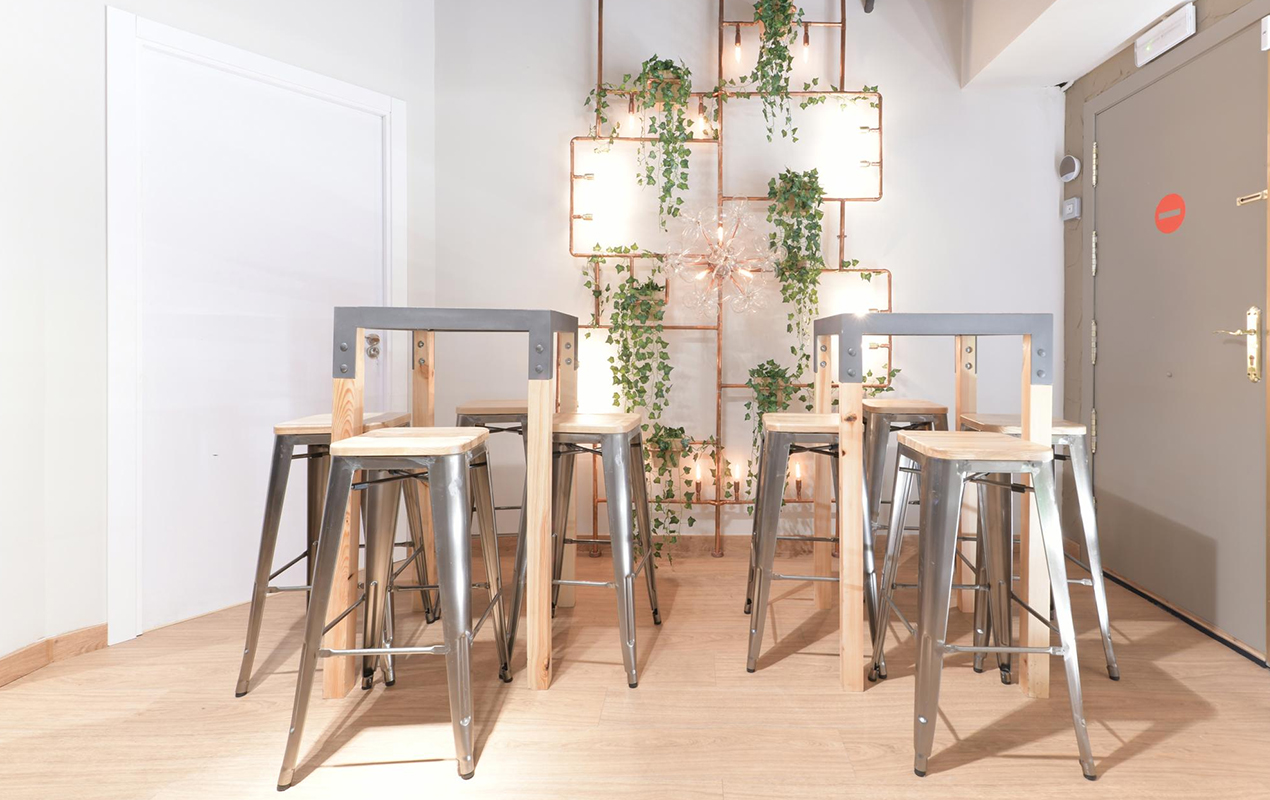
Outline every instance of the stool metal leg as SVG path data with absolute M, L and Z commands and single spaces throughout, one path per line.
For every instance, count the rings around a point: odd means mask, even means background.
M 1088 437 L 1078 437 L 1069 445 L 1068 450 L 1078 500 L 1097 612 L 1109 677 L 1113 680 L 1119 680 L 1120 675 L 1111 640 L 1106 590 L 1102 567 L 1093 492 L 1092 477 L 1089 465 Z
M 791 439 L 789 435 L 768 431 L 766 437 L 762 468 L 762 508 L 758 525 L 758 552 L 756 557 L 754 602 L 751 614 L 747 663 L 747 672 L 755 672 L 763 638 L 764 628 L 770 594 L 781 507 L 789 458 Z
M 512 602 L 508 622 L 508 648 L 509 658 L 514 656 L 514 644 L 517 634 L 523 605 L 526 582 L 527 558 L 526 540 L 527 536 L 527 481 L 522 487 L 522 497 L 519 516 L 513 570 Z M 528 426 L 527 417 L 518 417 L 523 432 Z M 522 433 L 522 442 L 527 451 L 527 442 Z
M 883 414 L 866 414 L 867 423 L 865 427 L 864 456 L 867 491 L 866 496 L 866 507 L 867 511 L 866 530 L 871 531 L 877 527 L 881 518 L 881 501 L 887 449 L 892 421 L 892 416 Z
M 893 492 L 887 543 L 887 551 L 884 557 L 881 586 L 882 595 L 879 601 L 878 618 L 875 630 L 872 667 L 869 673 L 870 681 L 886 677 L 884 649 L 902 549 L 904 518 L 915 474 L 904 470 L 915 468 L 915 463 L 904 456 L 898 456 L 893 483 Z
M 438 561 L 438 575 L 444 612 L 442 616 L 450 707 L 459 775 L 466 779 L 474 774 L 475 764 L 472 746 L 471 645 L 472 616 L 471 601 L 471 569 L 467 475 L 468 468 L 464 456 L 445 456 L 433 460 L 430 469 L 430 493 Z
M 602 460 L 608 511 L 612 560 L 618 612 L 618 624 L 622 647 L 623 660 L 630 688 L 636 688 L 638 681 L 636 658 L 636 635 L 633 582 L 634 564 L 630 462 L 631 448 L 628 435 L 605 435 L 602 440 Z
M 365 537 L 366 543 L 364 589 L 365 600 L 363 634 L 363 648 L 382 647 L 385 637 L 385 608 L 387 600 L 389 576 L 392 570 L 392 555 L 401 486 L 400 481 L 389 481 L 370 484 L 365 490 L 367 508 Z M 373 687 L 375 669 L 382 656 L 363 656 L 362 677 L 362 689 L 367 690 Z M 372 481 L 390 478 L 390 472 L 379 470 L 367 470 L 367 478 Z M 391 656 L 384 655 L 385 683 L 391 670 L 389 663 Z
M 766 448 L 761 440 L 757 460 L 758 466 L 756 478 L 756 490 L 752 520 L 749 567 L 744 613 L 751 614 L 755 588 L 756 568 L 760 546 L 760 530 L 762 517 L 764 488 L 763 477 L 764 473 L 763 466 Z
M 413 549 L 414 565 L 417 585 L 422 586 L 428 584 L 428 569 L 427 564 L 428 554 L 423 534 L 423 518 L 418 486 L 416 484 L 417 479 L 411 479 L 404 483 L 402 489 L 407 516 L 408 526 Z M 422 589 L 421 594 L 425 620 L 435 620 L 432 591 Z
M 980 483 L 977 488 L 979 497 L 980 522 L 984 546 L 982 552 L 989 590 L 988 595 L 988 615 L 995 645 L 1001 647 L 1012 647 L 1012 602 L 1013 544 L 1011 491 L 1003 487 Z M 997 660 L 1001 682 L 1008 685 L 1012 682 L 1011 657 L 1009 653 L 998 653 Z M 1007 474 L 993 474 L 988 478 L 1002 482 L 1009 482 L 1011 476 Z
M 286 487 L 294 448 L 289 437 L 275 436 L 265 510 L 248 621 L 248 629 L 235 692 L 237 697 L 244 696 L 248 691 L 251 672 L 260 631 L 264 607 L 275 550 Z
M 491 599 L 502 591 L 501 567 L 498 550 L 494 508 L 488 456 L 487 451 L 483 456 L 483 464 L 472 469 L 472 492 L 479 524 L 483 559 Z M 492 614 L 496 647 L 500 660 L 500 678 L 505 682 L 511 682 L 510 660 L 508 655 L 503 597 L 498 596 Z
M 1044 465 L 1033 477 L 1036 502 L 1040 518 L 1041 534 L 1045 550 L 1057 626 L 1062 647 L 1073 721 L 1078 745 L 1080 762 L 1084 776 L 1093 781 L 1097 777 L 1083 712 L 1083 701 L 1077 656 L 1076 637 L 1071 608 L 1059 514 L 1054 484 L 1053 472 L 1048 465 Z
M 330 466 L 329 447 L 322 445 L 308 445 L 308 457 L 306 462 L 307 470 L 307 513 L 306 517 L 307 527 L 307 552 L 306 565 L 307 583 L 311 585 L 316 559 L 316 547 L 321 527 L 322 515 Z M 306 605 L 310 594 L 306 592 Z
M 566 548 L 565 539 L 567 532 L 567 522 L 568 508 L 571 496 L 576 455 L 567 453 L 553 455 L 552 469 L 553 477 L 552 489 L 553 493 L 552 506 L 553 511 L 552 528 L 553 566 L 552 609 L 553 617 L 558 603 L 561 586 L 554 581 L 561 580 Z
M 863 529 L 863 540 L 864 587 L 866 611 L 870 632 L 870 641 L 877 637 L 877 618 L 880 600 L 875 567 L 873 527 L 870 520 L 869 492 L 867 486 L 862 485 L 864 522 Z M 834 459 L 834 480 L 837 484 L 837 459 Z
M 656 585 L 655 554 L 645 471 L 645 461 L 641 435 L 637 433 L 633 438 L 632 447 L 631 480 L 638 527 L 642 535 L 642 550 L 649 555 L 644 567 L 654 625 L 661 625 Z
M 918 581 L 920 594 L 917 633 L 918 645 L 914 716 L 915 774 L 923 778 L 927 770 L 927 761 L 933 747 L 934 731 L 937 718 L 944 645 L 946 638 L 963 481 L 954 461 L 931 460 L 924 465 L 922 486 Z
M 987 592 L 976 589 L 974 596 L 973 613 L 973 646 L 984 647 L 988 645 L 990 636 L 990 604 Z M 974 580 L 977 587 L 989 586 L 984 527 L 983 523 L 980 519 L 976 529 L 974 568 Z M 985 652 L 976 652 L 973 656 L 973 671 L 982 674 Z M 982 503 L 978 506 L 982 509 Z
M 334 583 L 344 520 L 348 504 L 354 470 L 352 463 L 345 459 L 333 458 L 321 533 L 319 539 L 312 594 L 306 617 L 304 641 L 301 650 L 291 722 L 278 781 L 279 790 L 289 787 L 292 782 L 305 722 L 332 588 Z

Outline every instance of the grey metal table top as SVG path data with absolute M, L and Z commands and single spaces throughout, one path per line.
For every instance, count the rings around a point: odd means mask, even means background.
M 863 337 L 868 335 L 889 336 L 1032 336 L 1032 368 L 1030 376 L 1032 385 L 1051 385 L 1053 381 L 1053 315 L 1049 313 L 1023 314 L 993 313 L 845 313 L 816 319 L 814 323 L 814 336 L 839 336 L 839 383 L 861 383 L 863 379 Z M 813 358 L 813 368 L 818 369 L 821 361 Z
M 333 378 L 355 378 L 356 359 L 349 356 L 357 342 L 357 329 L 453 332 L 528 332 L 529 380 L 546 380 L 552 378 L 554 373 L 553 334 L 561 333 L 577 334 L 578 319 L 574 316 L 547 309 L 498 309 L 399 307 L 337 307 L 334 311 Z M 572 360 L 576 370 L 577 358 Z

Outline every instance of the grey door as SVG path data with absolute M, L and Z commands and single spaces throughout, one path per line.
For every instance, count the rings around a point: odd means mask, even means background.
M 1253 25 L 1095 116 L 1098 153 L 1096 199 L 1097 263 L 1094 293 L 1097 344 L 1093 386 L 1097 428 L 1095 479 L 1099 526 L 1106 568 L 1264 653 L 1266 649 L 1266 388 L 1246 377 L 1245 338 L 1212 333 L 1217 329 L 1242 329 L 1250 305 L 1265 308 L 1267 211 L 1263 201 L 1237 207 L 1234 199 L 1267 188 L 1267 54 L 1259 50 L 1259 30 Z

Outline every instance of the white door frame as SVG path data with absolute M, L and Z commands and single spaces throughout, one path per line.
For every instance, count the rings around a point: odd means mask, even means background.
M 109 645 L 141 634 L 141 408 L 140 377 L 141 311 L 138 231 L 140 144 L 136 71 L 139 52 L 146 48 L 373 115 L 382 119 L 385 226 L 384 232 L 384 305 L 406 305 L 406 109 L 403 101 L 153 22 L 116 8 L 107 8 L 107 209 L 108 405 L 107 621 Z M 386 374 L 394 377 L 384 396 L 391 399 L 391 408 L 406 408 L 407 351 L 396 352 L 385 339 Z

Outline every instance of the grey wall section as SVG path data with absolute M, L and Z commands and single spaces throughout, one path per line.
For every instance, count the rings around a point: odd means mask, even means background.
M 0 656 L 39 639 L 105 621 L 106 476 L 105 5 L 101 0 L 8 0 L 0 4 L 0 282 L 0 359 L 6 374 L 0 385 L 0 419 L 6 420 L 4 451 L 12 456 L 0 468 L 0 606 L 15 610 L 0 627 Z M 400 98 L 408 107 L 410 301 L 433 302 L 435 248 L 433 107 L 434 13 L 432 0 L 116 0 L 111 4 L 149 19 Z
M 1064 223 L 1064 351 L 1067 362 L 1064 374 L 1062 400 L 1069 416 L 1088 421 L 1090 410 L 1086 384 L 1090 354 L 1090 321 L 1085 312 L 1085 277 L 1092 229 L 1082 219 Z M 1066 91 L 1064 140 L 1066 152 L 1085 159 L 1083 110 L 1086 103 L 1136 72 L 1131 44 L 1104 63 L 1076 81 Z M 1196 0 L 1197 31 L 1204 31 L 1251 0 Z M 1064 531 L 1079 531 L 1078 511 L 1074 503 L 1065 503 L 1063 511 Z M 1081 196 L 1084 174 L 1066 185 L 1064 197 Z M 1071 486 L 1066 486 L 1064 496 L 1073 496 Z M 1063 483 L 1071 483 L 1068 475 Z

